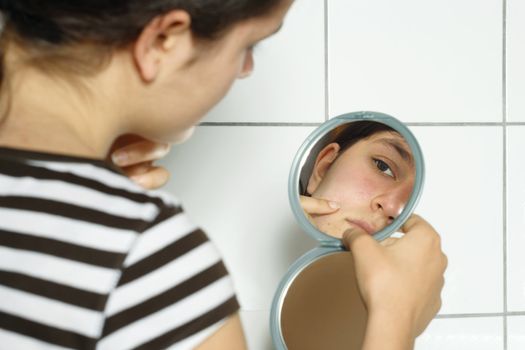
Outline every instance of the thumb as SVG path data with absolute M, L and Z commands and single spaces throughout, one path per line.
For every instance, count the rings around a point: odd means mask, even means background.
M 376 242 L 372 236 L 362 230 L 356 229 L 348 229 L 343 233 L 342 240 L 345 247 L 357 258 L 360 256 L 366 255 L 370 258 L 374 256 L 380 252 L 381 247 L 378 242 Z

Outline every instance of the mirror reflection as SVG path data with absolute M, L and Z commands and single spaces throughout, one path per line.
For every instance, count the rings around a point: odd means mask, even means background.
M 360 229 L 370 234 L 374 234 L 389 225 L 401 213 L 413 190 L 415 177 L 415 166 L 412 152 L 405 139 L 397 131 L 382 123 L 374 121 L 356 121 L 340 125 L 323 137 L 319 141 L 312 149 L 301 171 L 299 187 L 301 205 L 309 221 L 323 233 L 339 238 L 348 229 Z M 335 209 L 328 206 L 330 202 L 336 204 Z
M 325 256 L 306 267 L 293 281 L 283 302 L 281 317 L 281 330 L 287 348 L 291 350 L 327 349 L 334 350 L 357 350 L 361 348 L 365 332 L 367 317 L 367 312 L 358 290 L 351 252 L 340 252 Z

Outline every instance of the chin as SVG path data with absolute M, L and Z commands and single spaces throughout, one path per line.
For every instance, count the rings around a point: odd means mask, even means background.
M 320 231 L 330 236 L 338 238 L 342 238 L 342 236 L 344 232 L 344 227 L 339 227 L 331 225 L 327 225 L 322 223 L 316 223 L 315 225 L 318 229 Z
M 194 133 L 196 127 L 194 126 L 193 126 L 189 128 L 170 137 L 169 143 L 174 144 L 180 144 L 186 142 Z

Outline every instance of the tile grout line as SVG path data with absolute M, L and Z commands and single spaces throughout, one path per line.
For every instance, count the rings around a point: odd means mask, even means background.
M 501 312 L 497 313 L 489 313 L 491 312 L 483 313 L 474 313 L 452 314 L 439 314 L 434 318 L 439 319 L 449 319 L 472 318 L 495 317 L 501 317 L 505 316 L 510 317 L 525 317 L 525 311 L 516 311 L 514 312 L 509 312 L 505 313 Z M 269 312 L 269 308 L 244 308 L 240 307 L 242 312 Z
M 507 0 L 502 0 L 502 83 L 502 108 L 503 130 L 503 209 L 503 291 L 503 309 L 504 313 L 503 318 L 503 349 L 508 350 L 508 303 L 507 296 L 508 292 L 507 259 L 507 180 L 507 165 L 508 167 L 507 151 L 507 85 L 506 81 L 507 77 L 507 54 L 506 50 L 507 42 Z
M 525 316 L 525 312 L 508 312 L 506 313 L 483 313 L 461 314 L 444 314 L 438 315 L 434 318 L 437 319 L 457 319 L 476 318 L 499 317 L 514 317 L 516 316 L 521 317 Z
M 200 126 L 235 126 L 258 127 L 288 127 L 309 126 L 318 126 L 322 124 L 321 122 L 317 123 L 312 123 L 290 122 L 204 122 L 197 125 Z
M 259 127 L 286 127 L 309 126 L 320 126 L 323 122 L 314 123 L 316 122 L 202 122 L 197 126 L 236 126 Z M 450 126 L 459 127 L 494 126 L 525 126 L 525 122 L 405 122 L 404 124 L 408 126 L 417 126 L 428 127 L 432 126 L 439 127 L 445 127 Z
M 324 67 L 325 101 L 325 121 L 329 121 L 329 79 L 328 75 L 329 69 L 328 64 L 329 66 L 328 57 L 328 0 L 324 0 L 324 24 L 323 22 L 324 28 Z
M 502 126 L 504 122 L 406 122 L 403 124 L 410 126 L 452 126 L 457 127 L 457 126 L 461 127 L 466 126 L 466 127 L 471 126 Z
M 466 313 L 438 314 L 435 318 L 441 319 L 458 318 L 468 318 L 491 317 L 500 317 L 504 316 L 513 317 L 525 317 L 525 310 L 521 311 L 514 311 L 505 313 L 501 312 L 472 313 Z M 240 310 L 243 312 L 269 312 L 270 308 L 269 307 L 263 308 L 265 307 L 259 308 L 245 308 L 241 307 Z

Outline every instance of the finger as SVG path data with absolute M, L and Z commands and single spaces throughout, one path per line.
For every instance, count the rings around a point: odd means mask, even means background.
M 144 140 L 123 147 L 116 150 L 111 157 L 113 162 L 117 165 L 121 167 L 127 166 L 148 161 L 153 161 L 162 158 L 167 155 L 170 149 L 170 145 L 166 143 L 156 143 L 148 140 Z
M 403 225 L 400 231 L 405 234 L 405 237 L 417 235 L 424 235 L 430 237 L 434 239 L 439 240 L 439 236 L 432 226 L 425 220 L 417 214 L 412 214 L 408 219 Z
M 379 244 L 385 247 L 391 246 L 392 245 L 396 243 L 399 239 L 400 238 L 391 237 L 384 239 L 385 240 L 379 242 Z
M 109 160 L 111 154 L 118 149 L 122 148 L 128 145 L 138 143 L 138 142 L 146 140 L 146 139 L 141 136 L 134 134 L 123 134 L 118 137 L 113 143 L 110 148 L 108 152 L 108 158 Z
M 409 232 L 414 231 L 414 228 L 424 225 L 423 223 L 424 219 L 422 219 L 419 215 L 415 214 L 412 214 L 405 222 L 402 226 L 400 230 L 402 232 L 406 234 Z
M 342 239 L 343 243 L 348 250 L 352 252 L 356 260 L 360 260 L 366 257 L 367 258 L 374 259 L 375 256 L 380 253 L 381 246 L 374 240 L 375 239 L 363 230 L 359 229 L 347 229 L 343 234 Z
M 152 160 L 147 162 L 144 162 L 124 167 L 121 168 L 124 173 L 129 177 L 145 174 L 146 173 L 154 168 Z
M 300 196 L 300 200 L 301 206 L 306 213 L 311 214 L 328 214 L 337 211 L 340 207 L 339 203 L 332 201 L 310 197 L 304 196 Z
M 159 188 L 163 186 L 168 182 L 169 178 L 169 172 L 165 168 L 161 167 L 151 167 L 148 171 L 144 173 L 131 176 L 130 177 L 133 181 L 142 187 L 148 189 L 155 189 Z

